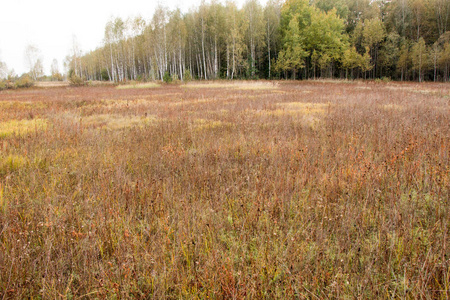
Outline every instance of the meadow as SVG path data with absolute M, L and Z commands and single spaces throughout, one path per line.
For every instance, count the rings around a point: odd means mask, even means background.
M 450 85 L 441 83 L 393 83 L 335 81 L 217 82 L 85 87 L 52 87 L 0 92 L 0 299 L 120 299 L 124 298 L 203 299 L 359 299 L 399 298 L 450 299 L 450 163 Z

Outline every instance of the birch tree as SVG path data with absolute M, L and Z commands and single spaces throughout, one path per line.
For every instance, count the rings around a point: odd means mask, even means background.
M 418 78 L 419 82 L 423 82 L 423 78 L 424 72 L 429 65 L 427 49 L 427 47 L 423 38 L 420 38 L 413 46 L 412 48 L 411 55 L 413 63 L 413 69 L 417 71 L 418 71 Z
M 231 2 L 227 2 L 226 10 L 228 16 L 227 20 L 228 20 L 229 33 L 228 37 L 226 41 L 227 71 L 227 78 L 234 79 L 240 70 L 245 64 L 244 53 L 245 49 L 244 34 L 248 27 L 248 23 L 244 16 L 236 7 L 235 3 Z
M 39 77 L 43 75 L 43 69 L 42 58 L 40 49 L 36 46 L 32 44 L 31 44 L 26 47 L 24 55 L 25 60 L 25 64 L 29 70 L 29 73 L 31 77 L 34 81 L 38 79 Z
M 264 18 L 266 22 L 266 33 L 267 58 L 268 68 L 268 78 L 272 78 L 272 60 L 274 57 L 273 52 L 278 54 L 277 50 L 279 46 L 278 43 L 280 39 L 280 29 L 281 7 L 281 3 L 276 0 L 270 0 L 267 4 L 264 10 Z
M 247 36 L 247 41 L 249 57 L 249 74 L 251 78 L 255 77 L 257 71 L 256 66 L 257 54 L 257 50 L 262 49 L 265 45 L 265 21 L 263 13 L 263 9 L 257 0 L 247 0 L 243 8 L 248 24 L 246 38 Z

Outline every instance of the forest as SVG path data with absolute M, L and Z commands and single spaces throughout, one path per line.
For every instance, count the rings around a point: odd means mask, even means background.
M 185 13 L 159 6 L 150 21 L 140 17 L 124 19 L 112 17 L 106 25 L 103 44 L 95 50 L 84 53 L 75 45 L 66 59 L 66 64 L 70 76 L 93 80 L 103 80 L 119 82 L 131 80 L 179 80 L 202 79 L 306 79 L 319 78 L 374 79 L 426 81 L 448 81 L 450 68 L 450 0 L 289 0 L 285 1 L 271 0 L 264 5 L 256 0 L 247 0 L 240 9 L 235 2 L 228 1 L 224 4 L 214 1 L 205 2 Z

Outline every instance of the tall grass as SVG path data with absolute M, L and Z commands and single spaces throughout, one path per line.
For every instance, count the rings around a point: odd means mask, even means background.
M 18 91 L 11 94 L 0 93 L 0 101 L 44 101 L 46 105 L 33 112 L 40 118 L 48 120 L 46 127 L 27 135 L 2 135 L 0 139 L 0 298 L 216 298 L 220 299 L 289 298 L 413 298 L 446 299 L 450 296 L 449 199 L 449 103 L 450 87 L 442 84 L 419 85 L 437 93 L 426 94 L 413 91 L 412 84 L 333 83 L 319 82 L 293 83 L 278 83 L 277 93 L 270 89 L 198 88 L 192 89 L 167 85 L 147 91 L 138 89 L 118 90 L 112 87 Z M 16 110 L 0 111 L 2 122 L 24 122 L 30 109 L 17 106 Z

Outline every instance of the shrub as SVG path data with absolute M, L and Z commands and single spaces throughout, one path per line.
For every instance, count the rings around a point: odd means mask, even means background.
M 163 81 L 166 83 L 168 83 L 172 82 L 172 77 L 171 77 L 169 72 L 166 71 L 163 77 Z
M 171 81 L 176 83 L 179 82 L 179 78 L 177 74 L 173 74 L 171 79 L 173 79 Z
M 109 81 L 110 79 L 107 69 L 102 69 L 101 72 L 101 77 L 103 81 Z
M 79 76 L 74 74 L 73 73 L 70 77 L 69 75 L 69 82 L 71 86 L 82 86 L 86 85 L 85 80 Z
M 14 88 L 27 88 L 32 87 L 34 86 L 34 82 L 30 76 L 28 75 L 24 75 L 19 78 L 19 79 L 15 81 L 14 86 Z
M 192 76 L 190 70 L 188 69 L 186 69 L 184 73 L 183 80 L 186 82 L 188 82 L 192 80 Z

